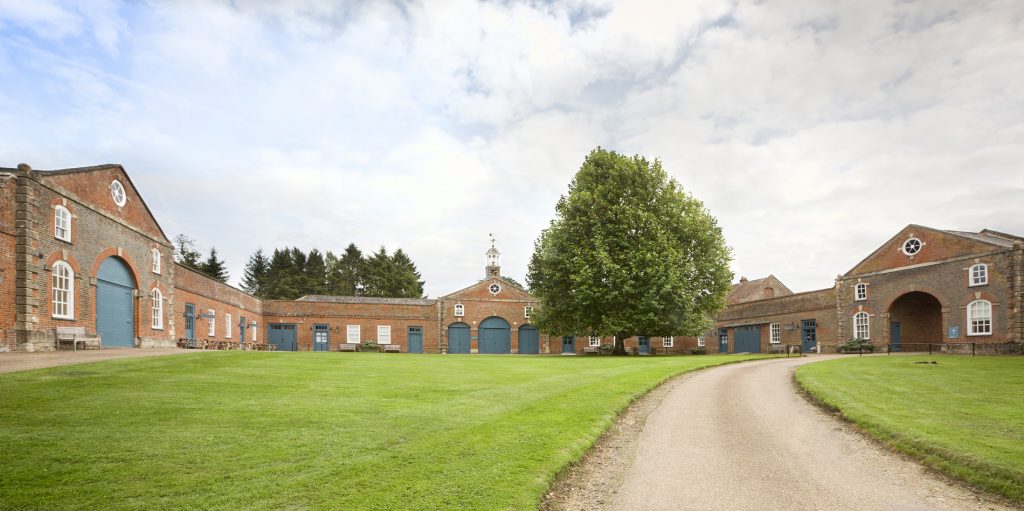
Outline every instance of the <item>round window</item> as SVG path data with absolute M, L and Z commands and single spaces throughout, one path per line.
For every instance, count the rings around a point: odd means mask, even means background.
M 904 243 L 903 248 L 903 252 L 907 255 L 914 255 L 920 251 L 922 247 L 922 243 L 919 239 L 915 238 L 910 238 Z
M 496 282 L 495 284 L 491 284 L 489 287 L 489 291 L 493 294 L 497 294 L 500 292 L 501 288 Z
M 119 207 L 125 206 L 126 201 L 126 192 L 122 184 L 118 181 L 114 179 L 110 186 L 112 197 L 115 203 Z

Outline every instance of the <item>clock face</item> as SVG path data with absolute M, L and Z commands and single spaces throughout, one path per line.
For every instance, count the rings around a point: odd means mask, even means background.
M 115 180 L 110 185 L 111 194 L 114 201 L 117 206 L 120 207 L 124 206 L 126 202 L 126 193 L 124 187 L 119 181 Z
M 902 250 L 907 255 L 914 255 L 920 251 L 922 247 L 922 243 L 919 239 L 915 238 L 909 238 L 904 244 Z
M 488 289 L 491 293 L 496 295 L 500 292 L 501 288 L 497 283 L 495 283 L 490 285 Z

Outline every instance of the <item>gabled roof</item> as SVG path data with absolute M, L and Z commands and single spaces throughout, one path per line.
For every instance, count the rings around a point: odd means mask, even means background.
M 938 256 L 932 251 L 921 251 L 922 257 L 916 262 L 926 262 L 932 260 L 940 260 L 972 253 L 1012 248 L 1015 242 L 1024 242 L 1024 238 L 987 229 L 975 233 L 971 232 L 938 229 L 917 224 L 909 224 L 898 232 L 843 275 L 845 276 L 866 273 L 884 268 L 907 266 L 914 261 L 893 260 L 893 252 L 886 254 L 886 250 L 895 250 L 898 240 L 911 233 L 919 237 L 933 237 L 950 247 L 945 256 Z M 897 255 L 897 259 L 903 258 Z
M 485 287 L 496 281 L 501 283 L 503 291 L 507 291 L 521 295 L 528 300 L 536 300 L 528 291 L 521 289 L 515 284 L 506 279 L 499 276 L 491 276 L 458 290 L 440 297 L 438 299 L 447 299 L 462 294 L 479 287 Z
M 794 293 L 772 274 L 768 276 L 760 279 L 748 280 L 743 279 L 738 283 L 733 284 L 727 296 L 727 304 L 732 304 L 775 297 L 786 296 Z M 773 291 L 771 296 L 764 296 L 764 288 L 772 288 Z
M 437 301 L 432 299 L 412 298 L 398 298 L 376 297 L 353 296 L 306 295 L 294 300 L 303 302 L 337 303 L 350 304 L 381 304 L 404 305 L 433 305 Z
M 1015 242 L 1024 242 L 1024 238 L 988 229 L 984 229 L 977 233 L 949 230 L 941 231 L 946 233 L 967 238 L 974 240 L 1007 248 L 1011 248 Z

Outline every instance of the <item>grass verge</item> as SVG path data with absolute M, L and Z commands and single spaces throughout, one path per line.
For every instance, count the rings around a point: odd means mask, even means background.
M 889 357 L 852 357 L 810 364 L 797 369 L 796 379 L 812 396 L 890 447 L 918 459 L 926 465 L 982 489 L 1004 496 L 1017 503 L 1024 502 L 1024 386 L 1024 357 L 893 356 Z
M 542 357 L 224 352 L 102 362 L 0 375 L 0 509 L 534 509 L 556 473 L 582 455 L 630 401 L 670 377 L 691 370 L 755 357 L 725 356 L 671 357 Z

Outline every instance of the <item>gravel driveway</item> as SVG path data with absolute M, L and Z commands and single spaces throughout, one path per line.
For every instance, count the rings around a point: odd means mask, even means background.
M 804 399 L 797 391 L 792 375 L 796 366 L 832 357 L 814 356 L 733 364 L 701 371 L 668 384 L 659 396 L 656 391 L 648 415 L 637 420 L 633 409 L 625 415 L 638 426 L 603 439 L 577 470 L 559 485 L 544 509 L 680 510 L 916 510 L 1014 510 L 932 473 L 907 458 L 890 452 Z M 606 448 L 611 444 L 627 446 L 624 453 Z M 604 481 L 603 485 L 589 484 L 595 480 Z
M 123 358 L 129 358 L 170 355 L 195 352 L 195 350 L 186 350 L 174 348 L 154 348 L 136 349 L 126 348 L 124 349 L 114 349 L 44 352 L 20 352 L 0 353 L 0 373 L 10 372 L 98 361 Z

